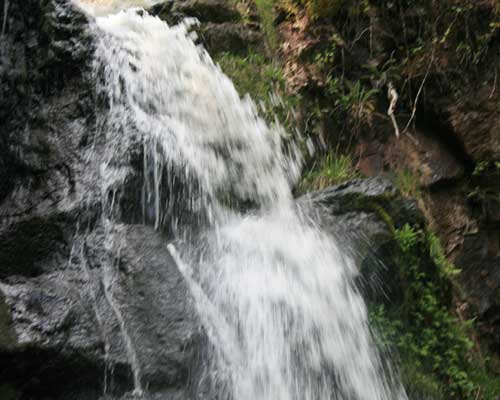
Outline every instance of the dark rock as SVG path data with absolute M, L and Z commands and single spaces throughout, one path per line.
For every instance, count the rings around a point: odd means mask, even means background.
M 362 164 L 363 172 L 369 176 L 384 173 L 384 168 L 388 165 L 392 171 L 399 171 L 410 173 L 415 181 L 415 185 L 422 187 L 434 188 L 438 185 L 445 184 L 459 179 L 464 175 L 466 164 L 460 154 L 450 151 L 450 146 L 446 143 L 445 134 L 436 127 L 432 129 L 428 128 L 415 130 L 409 135 L 403 135 L 399 139 L 393 138 L 383 144 L 375 141 L 361 145 L 357 148 L 363 159 Z
M 323 229 L 334 237 L 336 241 L 353 257 L 360 268 L 360 278 L 359 282 L 367 298 L 372 301 L 383 302 L 389 298 L 393 300 L 400 294 L 400 283 L 398 279 L 397 266 L 398 247 L 394 235 L 394 229 L 399 228 L 407 223 L 415 227 L 423 226 L 423 216 L 414 201 L 402 197 L 394 187 L 390 181 L 382 178 L 369 178 L 349 181 L 317 192 L 308 194 L 299 199 L 299 203 L 306 203 L 315 213 L 314 218 Z
M 218 23 L 238 21 L 241 17 L 239 13 L 231 3 L 225 0 L 182 0 L 174 2 L 174 4 L 170 11 L 171 13 L 184 15 L 197 18 L 201 22 L 209 22 Z
M 498 111 L 500 104 L 500 94 L 496 93 L 488 86 L 484 86 L 465 96 L 458 101 L 448 106 L 447 110 L 449 114 L 449 121 L 455 133 L 462 143 L 466 152 L 476 161 L 491 160 L 500 160 L 500 118 Z
M 143 385 L 151 391 L 170 389 L 181 390 L 187 386 L 189 375 L 193 373 L 201 334 L 195 311 L 186 285 L 167 249 L 167 241 L 152 228 L 141 226 L 123 226 L 116 232 L 118 239 L 113 249 L 107 251 L 102 248 L 103 238 L 99 230 L 88 237 L 84 257 L 67 264 L 66 268 L 32 278 L 10 278 L 0 284 L 0 294 L 5 299 L 0 305 L 1 359 L 10 365 L 0 365 L 0 382 L 7 382 L 26 393 L 45 393 L 56 398 L 66 399 L 69 393 L 79 393 L 88 385 L 92 386 L 94 395 L 103 391 L 103 377 L 107 376 L 109 392 L 119 394 L 132 388 L 130 357 L 124 339 L 121 317 L 137 357 Z M 78 369 L 78 377 L 70 374 L 71 368 Z M 112 276 L 110 282 L 103 278 L 103 273 Z
M 0 282 L 0 399 L 94 400 L 101 397 L 105 386 L 109 395 L 121 396 L 133 389 L 132 362 L 125 338 L 127 334 L 136 352 L 142 383 L 154 398 L 186 398 L 188 378 L 196 373 L 197 355 L 202 336 L 186 284 L 166 248 L 168 240 L 162 233 L 147 227 L 122 225 L 114 234 L 120 239 L 108 248 L 101 216 L 101 194 L 92 177 L 96 166 L 91 163 L 102 152 L 93 81 L 89 80 L 93 46 L 86 31 L 87 20 L 68 1 L 11 1 L 0 58 Z M 138 190 L 119 197 L 122 214 L 133 211 L 130 221 L 117 214 L 117 220 L 125 224 L 138 223 L 141 217 Z M 137 184 L 137 177 L 141 178 L 141 165 L 132 165 L 127 188 Z
M 119 241 L 117 245 L 119 269 L 112 290 L 113 299 L 118 303 L 124 318 L 129 333 L 136 350 L 144 386 L 153 391 L 168 388 L 181 389 L 187 385 L 189 376 L 195 363 L 197 348 L 200 342 L 201 333 L 192 298 L 186 283 L 167 249 L 168 240 L 152 228 L 138 225 L 120 227 Z
M 5 297 L 5 303 L 8 307 L 11 320 L 9 326 L 12 335 L 10 343 L 0 348 L 0 382 L 10 384 L 23 394 L 24 398 L 36 398 L 46 396 L 53 398 L 72 398 L 70 394 L 90 391 L 95 397 L 102 393 L 103 378 L 105 374 L 104 344 L 92 306 L 83 289 L 85 282 L 79 270 L 44 275 L 30 280 L 18 279 L 0 284 L 0 291 Z M 129 381 L 130 371 L 123 358 L 113 355 L 108 363 L 114 367 L 116 380 L 122 385 Z M 115 326 L 115 336 L 120 338 Z M 72 374 L 76 369 L 79 374 Z
M 214 23 L 237 22 L 241 20 L 241 16 L 236 8 L 223 0 L 185 0 L 177 1 L 169 0 L 154 5 L 147 10 L 150 14 L 158 16 L 171 25 L 177 24 L 186 18 L 196 18 L 202 24 L 209 22 Z
M 302 201 L 307 201 L 327 207 L 330 213 L 334 215 L 344 214 L 348 212 L 357 211 L 364 211 L 376 214 L 390 226 L 399 228 L 408 223 L 415 226 L 423 226 L 424 222 L 423 216 L 414 200 L 408 199 L 404 199 L 389 180 L 377 177 L 366 179 L 357 179 L 346 182 L 339 185 L 330 187 L 318 192 L 314 192 L 303 196 Z
M 251 47 L 261 43 L 263 38 L 258 22 L 245 22 L 241 21 L 242 17 L 236 8 L 222 0 L 186 0 L 188 1 L 170 2 L 162 3 L 154 6 L 149 9 L 150 13 L 157 16 L 171 24 L 176 24 L 188 17 L 196 18 L 201 22 L 200 26 L 196 28 L 200 41 L 210 53 L 213 53 L 225 51 L 235 53 L 243 53 Z
M 64 264 L 69 256 L 70 242 L 76 220 L 69 215 L 55 213 L 46 217 L 38 216 L 8 225 L 4 228 L 0 228 L 0 278 L 5 278 L 14 275 L 35 276 L 54 269 L 54 266 L 59 266 Z
M 239 23 L 221 23 L 217 24 L 213 23 L 207 23 L 202 25 L 199 31 L 201 40 L 209 52 L 212 53 L 220 52 L 243 53 L 247 51 L 250 47 L 255 46 L 262 41 L 262 35 L 259 31 L 250 28 L 246 25 Z
M 467 297 L 468 302 L 477 310 L 480 331 L 488 338 L 494 350 L 500 354 L 500 238 L 500 234 L 496 231 L 486 232 L 482 231 L 473 234 L 465 235 L 460 250 L 455 259 L 456 266 L 462 271 L 459 277 Z

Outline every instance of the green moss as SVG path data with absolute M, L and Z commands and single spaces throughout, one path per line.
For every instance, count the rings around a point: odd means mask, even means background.
M 16 400 L 20 399 L 20 393 L 17 392 L 12 386 L 3 384 L 5 385 L 0 385 L 0 399 L 5 400 Z
M 456 268 L 454 264 L 447 259 L 443 249 L 440 241 L 436 234 L 432 232 L 428 232 L 427 239 L 429 246 L 430 257 L 431 256 L 439 271 L 445 278 L 452 279 L 459 274 L 462 270 Z
M 401 375 L 407 394 L 410 399 L 421 399 L 444 400 L 446 399 L 442 388 L 443 384 L 435 376 L 423 373 L 420 369 L 418 362 L 410 360 L 405 360 L 405 362 L 402 366 Z
M 253 99 L 258 100 L 267 98 L 269 93 L 283 85 L 284 81 L 280 68 L 274 63 L 268 60 L 264 55 L 257 53 L 252 53 L 248 55 L 237 55 L 225 52 L 216 56 L 215 60 L 220 66 L 223 71 L 233 82 L 241 95 L 249 94 Z
M 342 196 L 339 206 L 342 212 L 357 211 L 373 212 L 385 223 L 390 231 L 395 234 L 395 219 L 401 218 L 396 210 L 398 206 L 396 203 L 396 195 L 391 193 L 387 193 L 376 196 L 367 196 L 362 193 L 351 193 L 346 195 Z

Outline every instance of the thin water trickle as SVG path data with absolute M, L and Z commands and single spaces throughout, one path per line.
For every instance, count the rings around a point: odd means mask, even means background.
M 3 40 L 6 30 L 8 14 L 9 4 L 9 0 L 5 0 L 4 5 L 2 23 L 1 36 Z
M 284 132 L 280 126 L 269 127 L 259 116 L 252 101 L 240 98 L 231 82 L 203 49 L 195 45 L 186 22 L 172 28 L 160 19 L 134 9 L 111 13 L 114 8 L 89 8 L 86 0 L 87 10 L 96 16 L 93 28 L 97 43 L 94 64 L 100 90 L 108 100 L 105 152 L 98 175 L 107 222 L 112 224 L 115 194 L 124 184 L 131 168 L 133 149 L 142 148 L 143 180 L 143 219 L 160 229 L 175 227 L 180 239 L 169 250 L 189 285 L 210 342 L 209 357 L 204 381 L 212 381 L 213 397 L 240 400 L 370 400 L 407 399 L 403 388 L 382 363 L 369 331 L 366 307 L 353 282 L 358 272 L 352 260 L 323 232 L 304 216 L 305 212 L 293 200 L 291 189 L 300 172 L 300 158 L 294 146 L 283 143 Z M 140 390 L 140 370 L 132 341 L 129 341 L 129 358 L 136 374 L 136 390 Z M 183 210 L 198 217 L 184 226 L 172 203 L 183 202 Z M 112 284 L 112 270 L 107 270 L 104 283 Z M 251 204 L 249 212 L 238 211 L 241 204 Z M 128 331 L 122 317 L 122 334 Z

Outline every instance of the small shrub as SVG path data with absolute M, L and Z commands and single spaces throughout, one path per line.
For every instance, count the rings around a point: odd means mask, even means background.
M 405 196 L 416 198 L 420 198 L 421 194 L 420 190 L 420 186 L 418 177 L 409 170 L 405 170 L 397 173 L 394 178 L 394 185 L 399 189 L 401 193 Z
M 274 25 L 275 13 L 275 6 L 278 0 L 255 0 L 255 4 L 262 22 L 262 25 L 268 46 L 272 51 L 277 47 L 277 43 L 276 30 Z
M 467 335 L 467 324 L 457 320 L 448 309 L 448 303 L 446 294 L 452 267 L 446 263 L 437 238 L 422 231 L 417 231 L 407 224 L 395 232 L 395 236 L 399 249 L 398 265 L 403 294 L 401 304 L 388 310 L 381 306 L 372 311 L 372 322 L 378 330 L 383 344 L 395 348 L 401 356 L 401 368 L 404 382 L 411 393 L 420 396 L 432 396 L 432 398 L 454 398 L 469 399 L 477 386 L 468 373 L 470 364 L 468 354 L 472 344 Z M 434 261 L 434 265 L 427 265 L 429 258 Z
M 351 158 L 347 155 L 341 155 L 336 157 L 329 153 L 320 163 L 316 168 L 314 168 L 306 174 L 300 186 L 302 191 L 311 190 L 320 190 L 331 185 L 338 184 L 350 179 L 353 179 L 360 176 L 360 175 Z

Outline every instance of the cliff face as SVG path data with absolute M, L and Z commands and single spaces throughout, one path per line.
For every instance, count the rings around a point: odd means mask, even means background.
M 500 40 L 498 3 L 494 1 L 469 2 L 463 1 L 436 2 L 428 1 L 364 1 L 344 3 L 337 9 L 328 8 L 317 2 L 284 1 L 280 3 L 281 17 L 278 27 L 282 42 L 281 47 L 288 88 L 302 97 L 303 113 L 308 119 L 304 126 L 326 155 L 331 152 L 349 154 L 360 172 L 366 176 L 385 175 L 392 177 L 405 193 L 417 197 L 431 227 L 441 238 L 446 255 L 463 272 L 456 278 L 464 290 L 465 298 L 457 299 L 457 305 L 470 317 L 479 317 L 479 329 L 497 352 L 500 335 L 498 321 L 499 259 L 500 171 L 499 86 L 497 69 Z M 392 108 L 395 118 L 393 122 L 387 112 Z M 310 162 L 316 163 L 317 155 Z
M 0 398 L 5 399 L 62 399 L 95 400 L 104 394 L 111 398 L 126 398 L 133 389 L 135 373 L 150 397 L 185 399 L 198 395 L 208 396 L 204 384 L 197 381 L 197 374 L 206 362 L 203 358 L 205 338 L 184 279 L 166 247 L 173 238 L 148 226 L 137 224 L 136 211 L 140 205 L 136 195 L 140 186 L 142 170 L 137 166 L 125 180 L 126 191 L 119 196 L 121 224 L 116 225 L 121 241 L 110 247 L 106 245 L 105 229 L 100 218 L 103 206 L 92 172 L 102 150 L 101 117 L 107 106 L 96 95 L 91 64 L 93 48 L 92 37 L 88 34 L 86 17 L 65 2 L 28 2 L 8 4 L 0 70 L 2 96 L 0 102 L 2 127 L 0 160 L 2 179 L 0 209 Z M 362 225 L 364 250 L 358 254 L 360 264 L 370 256 L 369 243 L 376 249 L 394 244 L 389 225 L 371 209 L 344 207 L 352 193 L 367 203 L 388 195 L 394 200 L 394 209 L 405 209 L 408 201 L 400 199 L 390 183 L 380 180 L 358 182 L 323 196 L 304 199 L 318 203 L 320 221 L 349 246 L 348 232 L 361 234 Z M 234 51 L 239 54 L 263 39 L 257 23 L 241 16 L 235 9 L 219 2 L 162 3 L 151 11 L 174 21 L 189 15 L 201 18 L 200 35 L 212 52 Z M 377 275 L 369 267 L 366 276 Z M 131 152 L 141 152 L 139 144 Z

